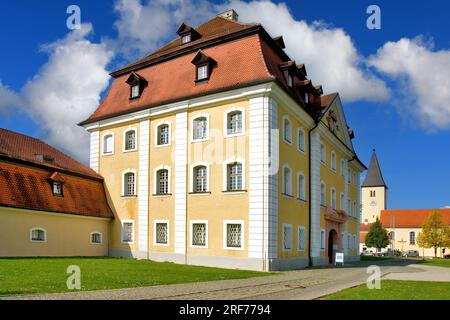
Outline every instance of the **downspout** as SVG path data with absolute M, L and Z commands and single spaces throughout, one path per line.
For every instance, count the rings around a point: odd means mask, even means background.
M 313 131 L 317 128 L 320 122 L 319 120 L 308 132 L 309 158 L 308 156 L 309 182 L 309 190 L 308 194 L 309 202 L 309 225 L 308 232 L 309 230 L 308 245 L 308 249 L 309 265 L 311 268 L 312 264 L 311 244 L 312 242 L 312 191 L 311 193 L 312 187 L 311 188 L 312 182 L 312 173 L 311 156 L 312 152 L 311 143 L 311 135 Z

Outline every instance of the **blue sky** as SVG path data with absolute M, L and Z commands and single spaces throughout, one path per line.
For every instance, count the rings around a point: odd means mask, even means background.
M 79 157 L 86 157 L 76 151 L 77 143 L 67 139 L 68 131 L 77 130 L 75 123 L 94 109 L 108 84 L 107 72 L 154 49 L 173 37 L 179 20 L 186 20 L 195 26 L 220 8 L 230 6 L 242 8 L 243 18 L 255 20 L 259 13 L 262 21 L 267 21 L 269 30 L 282 30 L 284 37 L 289 36 L 289 26 L 270 26 L 270 20 L 279 20 L 278 12 L 289 14 L 298 27 L 304 22 L 319 44 L 321 37 L 327 40 L 328 30 L 336 41 L 319 48 L 332 69 L 334 56 L 348 49 L 348 58 L 355 51 L 360 61 L 344 61 L 336 69 L 342 74 L 347 63 L 369 80 L 364 84 L 344 77 L 338 81 L 315 65 L 315 54 L 307 55 L 301 47 L 306 45 L 301 37 L 304 33 L 291 34 L 288 43 L 297 62 L 305 62 L 310 77 L 316 84 L 315 75 L 324 83 L 325 92 L 336 89 L 342 92 L 347 119 L 356 134 L 354 145 L 361 159 L 368 165 L 372 150 L 376 148 L 385 179 L 389 187 L 388 208 L 419 208 L 450 206 L 450 167 L 450 103 L 446 98 L 450 96 L 450 44 L 448 15 L 450 4 L 444 1 L 429 0 L 426 5 L 410 1 L 335 1 L 329 0 L 273 2 L 280 11 L 270 11 L 260 5 L 253 15 L 247 14 L 245 4 L 240 1 L 201 1 L 207 9 L 197 12 L 201 5 L 180 4 L 181 0 L 172 0 L 173 4 L 169 6 L 157 0 L 152 3 L 142 0 L 92 1 L 61 0 L 19 1 L 12 2 L 0 1 L 0 38 L 3 43 L 0 58 L 0 126 L 43 139 Z M 71 95 L 69 104 L 60 96 L 48 101 L 41 96 L 55 84 L 61 90 L 73 90 L 85 77 L 81 75 L 75 82 L 60 76 L 66 60 L 69 72 L 85 71 L 92 91 L 86 99 Z M 141 30 L 149 29 L 156 17 L 167 17 L 168 21 L 162 23 L 165 27 L 151 35 L 135 36 L 136 28 L 130 21 L 127 5 L 149 8 L 148 15 L 133 20 L 142 22 Z M 66 27 L 66 7 L 75 3 L 82 9 L 82 23 L 90 23 L 93 28 L 71 38 Z M 381 30 L 366 29 L 366 8 L 371 4 L 380 5 L 382 21 Z M 88 61 L 77 67 L 75 54 L 73 60 L 66 59 L 63 48 L 69 51 L 84 45 L 77 53 L 90 53 Z M 379 97 L 370 90 L 371 85 L 380 85 L 389 93 L 389 97 Z M 52 123 L 62 123 L 58 130 L 52 129 Z M 60 118 L 51 116 L 62 110 Z M 86 108 L 76 108 L 77 101 Z M 321 21 L 320 26 L 313 27 L 316 21 Z M 66 87 L 58 81 L 69 83 Z M 63 125 L 70 128 L 65 132 Z M 286 11 L 281 3 L 286 4 Z

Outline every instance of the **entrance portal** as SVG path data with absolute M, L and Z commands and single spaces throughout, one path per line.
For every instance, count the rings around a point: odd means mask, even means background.
M 328 251 L 329 263 L 332 264 L 334 260 L 335 252 L 337 250 L 338 244 L 338 236 L 337 232 L 333 229 L 331 230 L 330 231 L 328 237 Z

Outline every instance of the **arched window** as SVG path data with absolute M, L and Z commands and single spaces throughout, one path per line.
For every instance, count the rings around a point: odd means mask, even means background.
M 334 209 L 336 209 L 336 192 L 335 188 L 331 188 L 331 207 Z
M 194 182 L 193 188 L 193 192 L 199 193 L 208 191 L 208 171 L 206 166 L 198 166 L 194 168 L 194 172 L 193 173 L 194 179 L 193 184 Z
M 289 144 L 293 143 L 292 142 L 292 125 L 290 120 L 288 116 L 283 116 L 283 140 Z
M 283 194 L 291 196 L 292 194 L 292 173 L 290 167 L 287 165 L 283 165 L 283 172 L 282 179 L 283 177 L 282 186 L 282 192 Z
M 302 152 L 305 152 L 306 147 L 305 138 L 305 132 L 302 127 L 301 129 L 299 126 L 298 131 L 298 150 Z
M 158 195 L 162 195 L 169 194 L 169 171 L 166 169 L 161 169 L 157 171 L 157 193 Z
M 242 174 L 243 173 L 242 169 L 242 165 L 243 164 L 235 162 L 237 163 L 232 163 L 227 165 L 227 190 L 229 191 L 233 191 L 242 190 L 243 183 Z
M 158 146 L 169 145 L 170 143 L 170 125 L 165 123 L 160 125 L 157 128 L 157 144 Z
M 125 172 L 123 176 L 123 185 L 124 183 L 123 192 L 123 196 L 135 196 L 136 194 L 136 186 L 135 173 L 132 171 L 127 171 L 129 172 Z
M 324 183 L 322 181 L 321 186 L 321 192 L 320 196 L 321 204 L 322 206 L 326 206 L 326 190 L 325 190 L 326 188 Z
M 336 171 L 336 154 L 333 150 L 331 153 L 331 168 L 335 173 Z
M 243 129 L 242 122 L 242 112 L 240 111 L 234 111 L 227 114 L 227 131 L 229 135 L 232 135 L 242 133 L 242 127 Z
M 193 121 L 193 134 L 192 139 L 195 140 L 204 140 L 208 138 L 208 121 L 207 117 L 203 116 L 202 116 L 195 118 Z
M 305 178 L 303 174 L 303 173 L 298 173 L 298 193 L 297 195 L 298 199 L 302 200 L 306 201 Z
M 124 151 L 132 151 L 136 150 L 136 130 L 132 129 L 125 132 L 124 137 Z
M 103 136 L 103 154 L 106 155 L 113 154 L 114 152 L 114 135 L 112 134 L 107 134 Z
M 34 228 L 30 230 L 30 241 L 35 242 L 46 242 L 46 230 L 45 230 L 41 228 Z

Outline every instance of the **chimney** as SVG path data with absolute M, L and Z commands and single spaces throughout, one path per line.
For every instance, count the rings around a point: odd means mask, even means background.
M 239 15 L 232 9 L 229 10 L 224 12 L 218 15 L 219 16 L 223 18 L 228 19 L 234 21 L 238 21 Z

